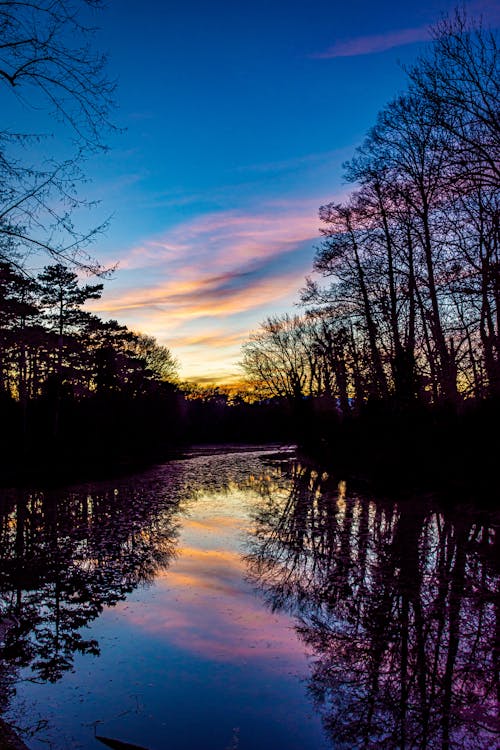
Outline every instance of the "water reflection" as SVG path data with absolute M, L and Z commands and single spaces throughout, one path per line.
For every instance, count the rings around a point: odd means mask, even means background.
M 310 711 L 299 679 L 308 673 L 309 689 L 334 750 L 358 748 L 466 748 L 488 750 L 496 746 L 500 631 L 498 540 L 490 518 L 436 510 L 432 499 L 401 503 L 360 498 L 343 484 L 332 488 L 329 477 L 292 461 L 258 453 L 200 456 L 159 467 L 137 479 L 55 492 L 11 493 L 0 498 L 0 713 L 6 709 L 19 673 L 34 682 L 18 688 L 53 725 L 52 734 L 42 731 L 31 747 L 42 748 L 50 736 L 69 738 L 53 747 L 76 747 L 95 750 L 94 725 L 103 734 L 152 748 L 170 747 L 223 750 L 237 728 L 239 748 L 323 748 L 320 721 Z M 103 643 L 101 659 L 82 662 L 80 654 L 98 654 Z M 314 654 L 309 665 L 303 651 Z M 74 662 L 80 665 L 71 681 Z
M 498 539 L 490 519 L 435 511 L 430 501 L 377 502 L 350 495 L 342 483 L 336 491 L 328 487 L 327 477 L 297 463 L 283 470 L 291 482 L 289 492 L 275 491 L 272 482 L 260 482 L 262 502 L 256 515 L 255 541 L 248 562 L 251 580 L 259 587 L 274 610 L 286 610 L 298 617 L 300 636 L 316 655 L 309 687 L 335 748 L 493 748 L 498 738 L 500 607 L 498 584 Z
M 140 583 L 151 582 L 159 570 L 167 565 L 175 548 L 176 528 L 173 518 L 174 505 L 156 485 L 123 483 L 116 485 L 101 485 L 98 491 L 81 488 L 64 492 L 14 492 L 2 497 L 0 509 L 0 666 L 4 683 L 20 667 L 30 667 L 30 680 L 54 682 L 72 667 L 75 652 L 99 654 L 99 645 L 95 639 L 85 639 L 81 629 L 99 615 L 105 606 L 115 605 Z M 8 690 L 2 693 L 5 701 L 8 696 Z
M 133 481 L 76 488 L 70 491 L 11 494 L 0 508 L 0 615 L 4 628 L 0 635 L 1 674 L 17 689 L 6 716 L 33 750 L 71 748 L 98 750 L 95 735 L 155 750 L 164 748 L 218 750 L 231 746 L 245 750 L 286 747 L 292 750 L 318 750 L 325 747 L 321 724 L 303 687 L 309 664 L 289 616 L 270 612 L 246 579 L 246 565 L 242 556 L 249 533 L 249 509 L 259 502 L 265 485 L 275 491 L 289 486 L 289 478 L 262 463 L 262 450 L 243 454 L 198 455 L 158 467 Z M 86 657 L 100 652 L 99 660 Z

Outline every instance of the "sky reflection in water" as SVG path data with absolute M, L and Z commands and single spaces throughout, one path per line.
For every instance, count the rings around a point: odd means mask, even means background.
M 93 739 L 93 723 L 99 734 L 142 745 L 152 750 L 194 748 L 221 750 L 228 748 L 326 748 L 319 718 L 315 716 L 305 684 L 310 665 L 289 616 L 270 612 L 247 579 L 244 557 L 250 510 L 260 498 L 251 483 L 262 474 L 264 468 L 256 455 L 197 457 L 170 467 L 165 478 L 179 496 L 181 529 L 173 558 L 166 569 L 158 571 L 153 584 L 140 586 L 85 628 L 85 637 L 97 640 L 100 646 L 100 658 L 76 654 L 73 671 L 52 685 L 22 684 L 13 712 L 29 713 L 29 722 L 33 727 L 38 718 L 48 720 L 48 727 L 29 742 L 30 749 L 38 750 L 52 742 L 54 749 L 79 748 L 87 750 L 101 746 Z

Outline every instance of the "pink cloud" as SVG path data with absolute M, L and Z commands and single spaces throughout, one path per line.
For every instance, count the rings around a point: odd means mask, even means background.
M 310 272 L 313 255 L 313 245 L 319 234 L 318 207 L 325 199 L 267 201 L 256 210 L 211 212 L 180 223 L 132 248 L 122 255 L 115 281 L 106 290 L 102 299 L 88 304 L 90 309 L 106 317 L 116 318 L 130 328 L 153 335 L 163 344 L 169 346 L 182 364 L 181 378 L 192 378 L 197 374 L 213 383 L 235 377 L 242 343 L 267 315 L 285 311 L 293 306 L 306 274 Z
M 148 317 L 167 317 L 171 324 L 208 316 L 215 318 L 242 313 L 260 307 L 268 302 L 286 297 L 297 289 L 296 285 L 303 279 L 304 269 L 252 280 L 243 287 L 225 288 L 220 282 L 220 276 L 213 279 L 196 279 L 189 283 L 167 282 L 163 285 L 146 289 L 138 289 L 118 296 L 110 300 L 105 299 L 92 304 L 93 311 L 110 315 L 122 315 L 127 312 L 134 312 L 138 310 L 147 311 Z
M 136 269 L 157 266 L 182 260 L 183 265 L 189 265 L 192 270 L 196 269 L 194 261 L 201 259 L 209 260 L 211 271 L 233 267 L 236 261 L 250 261 L 263 256 L 268 257 L 282 251 L 285 246 L 294 246 L 306 239 L 317 237 L 318 228 L 317 209 L 320 201 L 306 201 L 298 206 L 294 204 L 268 205 L 267 209 L 254 213 L 217 212 L 197 217 L 174 227 L 161 236 L 153 238 L 134 248 L 119 258 L 119 269 Z
M 392 48 L 423 41 L 430 40 L 430 32 L 427 26 L 390 31 L 385 33 L 358 37 L 351 39 L 336 42 L 336 43 L 323 52 L 312 55 L 312 57 L 319 59 L 327 59 L 365 55 L 381 52 Z
M 430 41 L 432 37 L 431 23 L 427 25 L 410 28 L 391 30 L 383 33 L 363 36 L 338 41 L 324 51 L 310 56 L 317 59 L 328 59 L 366 55 L 385 51 L 394 48 L 418 42 Z M 499 23 L 500 17 L 500 7 L 497 0 L 473 0 L 465 5 L 466 12 L 473 18 L 482 17 L 486 25 Z
M 318 234 L 317 201 L 269 204 L 254 212 L 226 212 L 210 213 L 184 222 L 130 250 L 120 264 L 118 279 L 130 280 L 134 285 L 129 288 L 108 288 L 102 299 L 89 304 L 89 309 L 108 317 L 115 317 L 131 328 L 155 335 L 165 344 L 177 347 L 174 351 L 182 363 L 195 364 L 195 358 L 204 362 L 204 376 L 208 360 L 220 359 L 216 369 L 220 372 L 222 359 L 239 359 L 239 348 L 252 328 L 278 303 L 288 307 L 294 300 L 312 261 L 312 245 Z M 248 325 L 242 325 L 242 316 L 255 315 Z M 304 243 L 310 243 L 310 250 L 304 250 Z

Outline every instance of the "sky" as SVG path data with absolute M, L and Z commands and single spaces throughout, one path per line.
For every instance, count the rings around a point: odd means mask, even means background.
M 97 17 L 96 47 L 109 54 L 108 75 L 117 81 L 115 121 L 121 130 L 108 138 L 109 153 L 85 164 L 90 181 L 84 188 L 86 197 L 99 202 L 92 221 L 110 218 L 109 227 L 91 251 L 102 264 L 117 266 L 100 299 L 88 306 L 106 319 L 113 318 L 132 329 L 153 335 L 180 360 L 180 378 L 218 384 L 241 381 L 241 345 L 267 316 L 297 311 L 298 293 L 312 267 L 314 251 L 320 240 L 318 206 L 345 197 L 350 189 L 343 181 L 342 163 L 351 157 L 382 106 L 405 88 L 404 64 L 411 64 L 429 42 L 429 26 L 456 5 L 448 0 L 423 0 L 417 4 L 391 0 L 352 0 L 342 4 L 334 0 L 255 0 L 250 4 L 227 0 L 162 0 L 109 0 Z M 472 14 L 482 13 L 486 23 L 497 24 L 500 14 L 494 0 L 472 0 L 465 5 Z

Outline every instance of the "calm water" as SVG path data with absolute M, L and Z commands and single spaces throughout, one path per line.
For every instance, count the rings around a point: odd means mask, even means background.
M 95 734 L 157 750 L 236 750 L 356 748 L 495 748 L 498 743 L 498 679 L 500 628 L 497 529 L 493 518 L 438 512 L 430 499 L 397 503 L 353 495 L 346 486 L 298 464 L 291 453 L 263 449 L 246 452 L 224 450 L 168 463 L 134 478 L 55 491 L 3 494 L 0 503 L 0 710 L 18 728 L 30 750 L 103 749 Z

